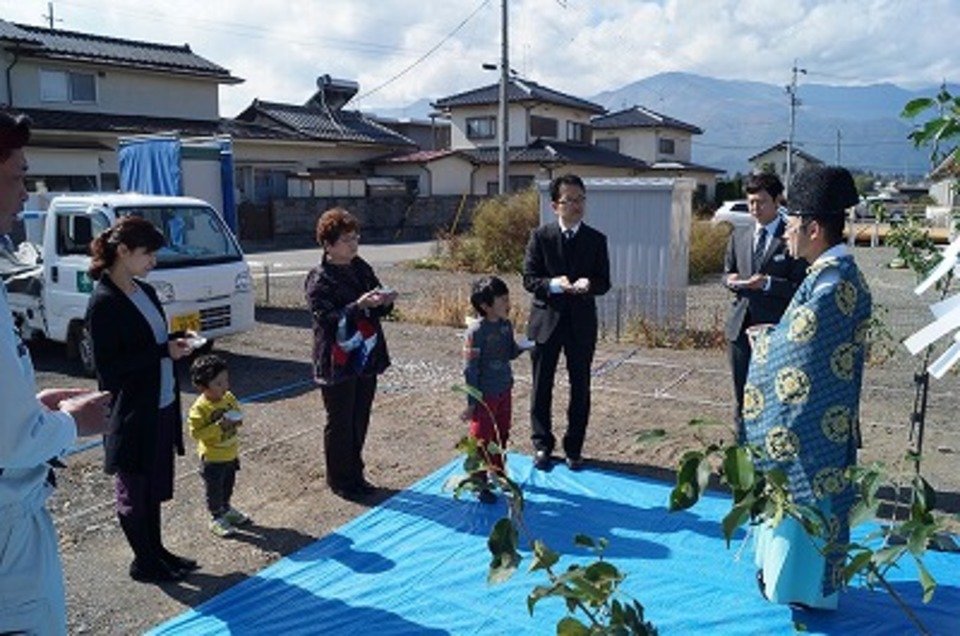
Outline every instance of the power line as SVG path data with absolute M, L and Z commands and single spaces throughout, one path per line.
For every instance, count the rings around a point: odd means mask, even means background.
M 360 95 L 357 99 L 361 100 L 375 93 L 389 85 L 404 75 L 424 61 L 442 46 L 458 32 L 489 3 L 490 0 L 483 0 L 477 8 L 472 12 L 439 42 L 411 64 L 376 87 Z
M 180 24 L 193 27 L 201 27 L 204 31 L 270 41 L 281 41 L 286 44 L 293 44 L 309 48 L 334 48 L 378 53 L 391 52 L 415 52 L 405 47 L 361 40 L 318 36 L 307 40 L 294 38 L 288 34 L 279 33 L 274 30 L 242 23 L 222 20 L 209 20 L 193 17 L 185 18 L 124 8 L 112 8 L 111 12 L 144 21 L 155 22 L 159 21 L 174 24 Z M 103 11 L 102 7 L 83 3 L 60 0 L 58 4 L 98 13 Z M 377 20 L 386 24 L 396 25 L 396 22 Z

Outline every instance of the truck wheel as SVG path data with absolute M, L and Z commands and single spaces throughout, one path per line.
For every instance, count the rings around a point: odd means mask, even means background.
M 96 370 L 93 353 L 93 345 L 91 336 L 84 322 L 76 321 L 70 325 L 67 346 L 67 351 L 68 357 L 76 357 L 80 363 L 81 371 L 88 377 L 96 377 Z

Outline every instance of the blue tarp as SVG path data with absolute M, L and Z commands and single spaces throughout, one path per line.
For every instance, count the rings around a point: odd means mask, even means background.
M 232 148 L 232 142 L 228 139 L 220 139 L 220 160 L 223 209 L 222 214 L 227 225 L 235 235 L 239 237 L 238 223 L 234 187 L 234 166 Z
M 555 624 L 565 613 L 561 600 L 543 599 L 529 616 L 525 599 L 535 586 L 547 583 L 543 572 L 528 573 L 529 554 L 512 580 L 493 587 L 485 582 L 489 558 L 485 541 L 492 524 L 505 513 L 502 503 L 488 507 L 472 500 L 457 501 L 443 487 L 449 478 L 463 471 L 456 460 L 334 532 L 215 597 L 148 632 L 157 636 L 197 634 L 377 636 L 503 635 L 514 636 L 555 634 Z M 794 620 L 812 634 L 879 636 L 913 634 L 917 631 L 886 591 L 867 589 L 858 582 L 843 594 L 837 612 L 803 612 L 765 602 L 757 592 L 751 540 L 738 539 L 727 549 L 719 522 L 729 508 L 729 498 L 711 493 L 692 511 L 670 514 L 666 508 L 671 485 L 639 477 L 590 469 L 574 474 L 561 465 L 548 472 L 533 471 L 529 456 L 509 455 L 510 473 L 522 484 L 527 502 L 526 517 L 529 533 L 563 554 L 557 572 L 570 563 L 588 563 L 592 556 L 572 544 L 575 533 L 610 539 L 605 558 L 629 575 L 622 589 L 642 603 L 662 636 L 719 635 L 794 635 Z M 890 575 L 892 584 L 934 635 L 960 635 L 960 554 L 929 553 L 924 560 L 939 585 L 932 603 L 923 605 L 912 562 Z
M 122 142 L 118 152 L 119 156 L 120 182 L 121 190 L 125 192 L 136 192 L 144 194 L 167 195 L 177 196 L 182 194 L 181 145 L 179 140 L 172 138 L 132 140 Z

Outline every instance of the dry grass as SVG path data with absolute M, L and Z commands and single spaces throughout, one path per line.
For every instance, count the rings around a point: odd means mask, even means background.
M 699 283 L 716 274 L 720 274 L 723 270 L 724 255 L 729 235 L 732 229 L 727 223 L 717 224 L 704 220 L 694 220 L 691 226 L 688 279 L 692 283 Z

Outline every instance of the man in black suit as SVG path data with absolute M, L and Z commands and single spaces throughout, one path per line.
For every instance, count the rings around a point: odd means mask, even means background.
M 582 451 L 590 410 L 591 366 L 596 346 L 598 324 L 595 297 L 606 293 L 610 288 L 610 270 L 606 235 L 582 222 L 586 200 L 584 183 L 578 176 L 569 174 L 554 179 L 550 188 L 552 206 L 558 221 L 541 226 L 534 231 L 526 249 L 523 279 L 524 288 L 533 295 L 526 336 L 537 343 L 532 351 L 533 387 L 531 409 L 532 442 L 535 448 L 535 467 L 541 470 L 549 469 L 556 440 L 552 432 L 551 418 L 553 385 L 560 352 L 564 352 L 570 387 L 567 430 L 562 440 L 567 464 L 573 471 L 582 468 Z
M 729 237 L 725 257 L 723 284 L 735 295 L 727 315 L 725 335 L 729 343 L 728 352 L 733 378 L 735 398 L 734 421 L 739 442 L 744 440 L 742 413 L 744 388 L 751 354 L 747 331 L 750 327 L 760 324 L 774 324 L 779 321 L 799 284 L 805 277 L 807 264 L 804 260 L 792 257 L 788 252 L 784 234 L 786 222 L 779 208 L 784 188 L 779 178 L 773 173 L 749 174 L 744 183 L 750 212 L 756 222 L 750 229 L 735 229 Z

